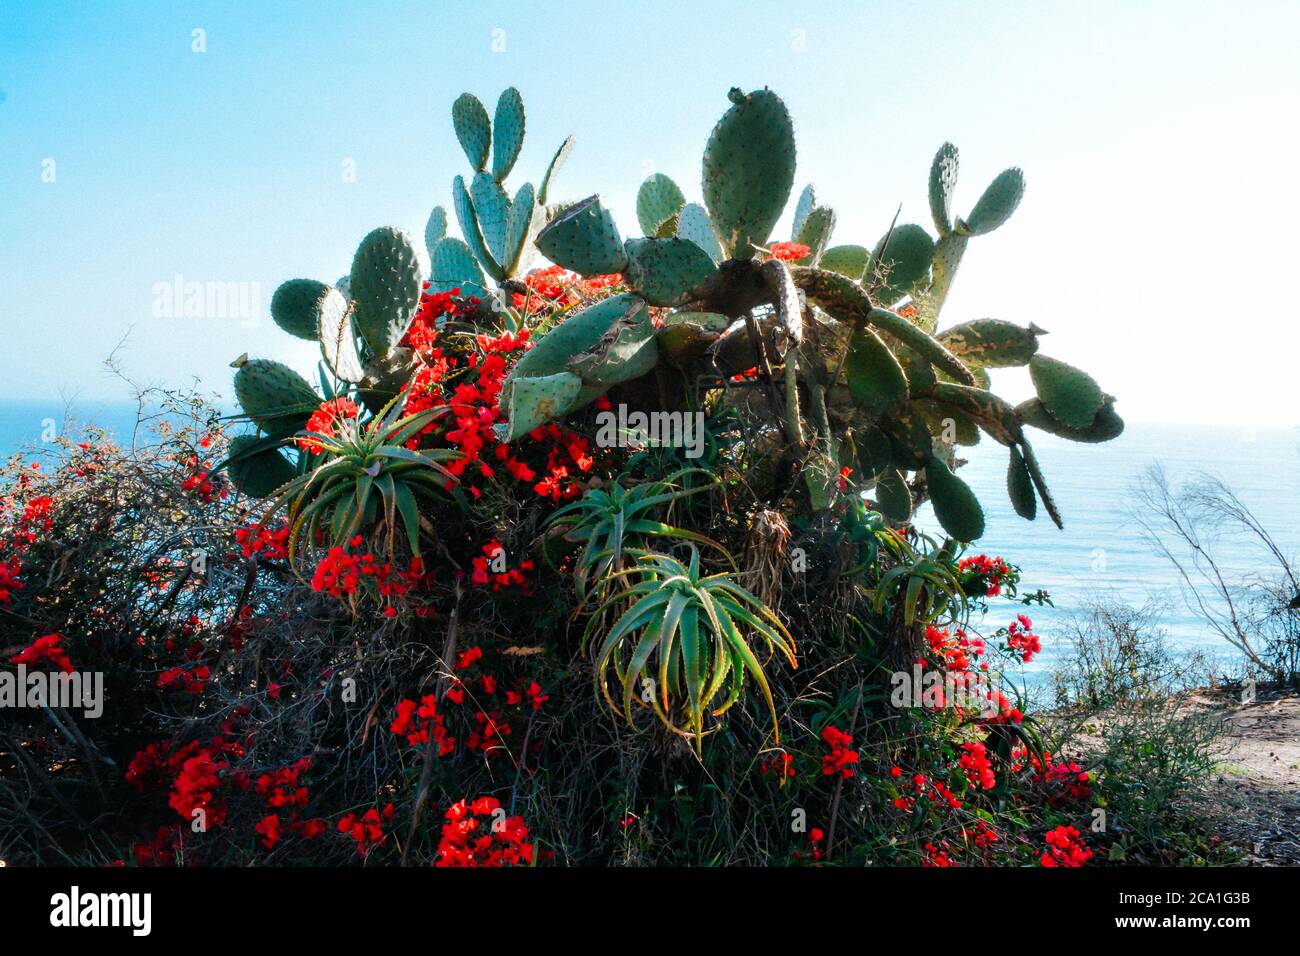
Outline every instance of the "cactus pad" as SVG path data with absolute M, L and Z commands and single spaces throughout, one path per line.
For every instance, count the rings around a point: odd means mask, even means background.
M 1030 375 L 1043 406 L 1052 418 L 1069 428 L 1085 429 L 1092 425 L 1105 400 L 1103 392 L 1094 380 L 1084 372 L 1059 360 L 1039 354 L 1029 361 Z
M 244 413 L 270 437 L 282 438 L 293 434 L 303 427 L 321 400 L 313 388 L 297 373 L 282 363 L 265 359 L 254 359 L 242 363 L 234 377 L 234 391 Z
M 625 246 L 628 262 L 625 272 L 628 286 L 638 291 L 652 306 L 679 306 L 690 300 L 694 291 L 717 270 L 713 261 L 700 247 L 687 239 L 675 238 L 647 238 L 627 240 Z
M 878 418 L 908 398 L 908 385 L 899 362 L 880 338 L 871 329 L 863 327 L 854 332 L 845 366 L 850 392 L 856 402 L 874 418 Z
M 934 241 L 920 225 L 905 224 L 895 228 L 877 243 L 867 270 L 868 285 L 879 282 L 875 298 L 882 303 L 893 304 L 912 292 L 915 287 L 927 277 L 935 247 Z
M 564 141 L 555 153 L 548 166 L 537 193 L 537 203 L 542 206 L 546 206 L 548 202 L 550 186 L 554 176 L 564 164 L 575 143 L 575 138 L 571 134 Z
M 955 475 L 941 459 L 934 457 L 927 463 L 925 470 L 927 483 L 936 518 L 949 536 L 959 541 L 967 542 L 976 540 L 983 534 L 985 523 L 983 512 L 978 500 L 966 482 Z
M 933 220 L 940 237 L 945 237 L 951 233 L 953 226 L 952 199 L 958 177 L 959 163 L 958 150 L 953 144 L 945 142 L 938 150 L 932 162 L 929 179 L 929 202 Z
M 1023 327 L 1007 321 L 994 319 L 978 319 L 949 328 L 936 336 L 950 351 L 968 365 L 989 368 L 1020 366 L 1028 364 L 1038 350 L 1038 336 L 1045 333 L 1035 326 Z
M 508 441 L 513 441 L 542 425 L 563 415 L 574 405 L 583 387 L 582 381 L 577 375 L 567 371 L 561 371 L 550 375 L 520 378 L 515 381 L 511 393 L 508 411 L 509 419 Z
M 323 358 L 336 377 L 344 382 L 355 383 L 361 381 L 362 371 L 355 340 L 356 335 L 350 302 L 336 289 L 329 289 L 317 304 L 317 337 L 320 343 Z
M 242 435 L 233 439 L 230 444 L 230 458 L 239 458 L 229 463 L 227 470 L 233 483 L 242 492 L 253 497 L 264 498 L 271 496 L 275 491 L 295 477 L 297 472 L 295 466 L 278 450 L 273 448 L 250 454 L 245 453 L 261 440 L 252 435 Z
M 510 199 L 501 184 L 489 173 L 479 173 L 473 179 L 470 189 L 475 217 L 493 260 L 504 267 L 506 257 L 506 224 L 510 207 Z
M 533 240 L 543 221 L 545 211 L 536 203 L 533 186 L 526 182 L 517 192 L 510 204 L 506 222 L 502 267 L 507 276 L 517 275 L 525 269 L 534 250 Z
M 1007 474 L 1008 495 L 1015 511 L 1019 516 L 1031 521 L 1036 517 L 1037 501 L 1029 471 L 1024 459 L 1018 447 L 1013 445 L 1010 449 L 1010 455 Z
M 452 114 L 455 133 L 471 165 L 476 172 L 482 171 L 486 168 L 491 142 L 491 125 L 486 109 L 476 97 L 469 93 L 462 93 L 453 104 Z
M 911 518 L 913 502 L 912 496 L 902 473 L 894 469 L 886 470 L 877 482 L 875 490 L 876 503 L 882 513 L 891 520 L 897 522 L 905 522 Z
M 485 278 L 477 260 L 466 243 L 453 237 L 446 237 L 438 243 L 431 256 L 431 269 L 430 290 L 435 293 L 448 291 L 459 287 L 464 294 L 485 298 L 488 294 Z
M 818 265 L 821 257 L 828 245 L 835 227 L 836 217 L 833 208 L 820 206 L 814 209 L 804 221 L 794 240 L 797 243 L 808 246 L 810 252 L 797 262 L 804 265 Z
M 504 278 L 504 271 L 489 249 L 479 222 L 474 203 L 462 177 L 457 175 L 452 181 L 452 191 L 453 205 L 464 240 L 485 272 L 499 282 Z
M 492 129 L 493 133 L 492 154 L 492 176 L 498 184 L 508 176 L 518 157 L 525 134 L 525 112 L 521 94 L 515 87 L 508 87 L 500 96 L 496 105 Z
M 858 282 L 863 278 L 871 255 L 865 247 L 857 245 L 840 245 L 828 249 L 822 254 L 818 264 L 820 268 L 843 275 Z
M 809 182 L 801 192 L 793 215 L 791 237 L 792 241 L 797 241 L 797 237 L 807 219 L 817 206 L 815 187 Z
M 1114 409 L 1114 400 L 1108 396 L 1091 423 L 1083 428 L 1073 428 L 1065 425 L 1049 413 L 1040 399 L 1031 399 L 1017 406 L 1015 410 L 1024 424 L 1032 426 L 1069 440 L 1084 443 L 1099 443 L 1113 440 L 1123 433 L 1124 422 Z
M 350 294 L 355 303 L 353 322 L 374 355 L 384 355 L 400 341 L 409 325 L 419 301 L 422 282 L 420 266 L 412 243 L 404 233 L 392 227 L 382 227 L 372 231 L 362 241 L 354 257 L 350 282 Z
M 552 261 L 583 276 L 619 273 L 627 266 L 627 257 L 611 214 L 603 205 L 599 196 L 591 196 L 567 208 L 553 219 L 538 235 L 536 241 L 537 248 Z
M 434 246 L 446 236 L 448 223 L 446 210 L 441 206 L 435 206 L 431 212 L 426 224 L 424 236 L 427 251 L 432 258 Z
M 963 223 L 966 231 L 971 235 L 981 235 L 989 233 L 1005 223 L 1020 203 L 1024 190 L 1024 179 L 1022 171 L 1017 167 L 1002 171 L 987 188 Z
M 703 249 L 715 264 L 722 261 L 723 253 L 708 213 L 703 206 L 692 203 L 684 207 L 679 216 L 677 228 L 677 237 L 687 239 Z
M 312 279 L 293 279 L 283 283 L 275 290 L 270 303 L 271 316 L 277 325 L 285 331 L 300 339 L 315 340 L 317 336 L 317 313 L 320 300 L 333 289 L 326 284 Z
M 765 89 L 743 95 L 737 90 L 732 91 L 733 104 L 712 131 L 703 158 L 703 195 L 725 255 L 738 259 L 752 259 L 755 245 L 764 245 L 783 210 L 794 182 L 795 146 L 792 120 L 783 102 L 775 93 Z

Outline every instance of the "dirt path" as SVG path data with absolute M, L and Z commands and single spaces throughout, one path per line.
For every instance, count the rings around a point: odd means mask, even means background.
M 1207 784 L 1205 809 L 1224 839 L 1241 849 L 1251 864 L 1267 866 L 1300 865 L 1300 695 L 1260 692 L 1254 703 L 1242 703 L 1237 695 L 1209 690 L 1196 693 L 1192 702 L 1195 706 L 1222 713 L 1228 730 L 1215 775 Z

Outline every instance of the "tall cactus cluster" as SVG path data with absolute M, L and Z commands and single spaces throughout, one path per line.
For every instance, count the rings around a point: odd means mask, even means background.
M 1008 492 L 1017 513 L 1033 519 L 1039 500 L 1057 525 L 1062 522 L 1025 432 L 1026 424 L 1080 442 L 1108 441 L 1123 430 L 1113 402 L 1086 373 L 1039 353 L 1040 328 L 980 318 L 937 331 L 943 305 L 970 238 L 990 233 L 1008 220 L 1023 196 L 1024 178 L 1017 168 L 998 175 L 964 218 L 952 213 L 959 154 L 950 143 L 940 148 L 932 164 L 928 193 L 938 239 L 918 224 L 892 225 L 873 247 L 830 244 L 837 216 L 818 201 L 811 185 L 803 190 L 794 212 L 792 241 L 801 256 L 790 263 L 769 254 L 768 242 L 794 187 L 795 146 L 791 116 L 775 92 L 731 90 L 731 106 L 709 136 L 702 162 L 703 204 L 689 203 L 677 184 L 659 172 L 644 180 L 637 198 L 637 219 L 644 236 L 624 239 L 599 196 L 592 196 L 554 215 L 536 237 L 537 248 L 553 262 L 583 275 L 622 272 L 630 292 L 580 312 L 546 335 L 514 370 L 501 399 L 509 406 L 511 437 L 582 407 L 614 385 L 644 375 L 661 361 L 684 373 L 686 383 L 725 382 L 734 373 L 757 366 L 770 383 L 768 410 L 782 429 L 788 454 L 803 468 L 814 506 L 828 504 L 843 466 L 868 483 L 887 517 L 908 520 L 921 496 L 929 496 L 942 527 L 955 538 L 969 542 L 983 533 L 983 509 L 966 483 L 954 474 L 955 446 L 977 443 L 981 432 L 1009 448 Z M 1015 408 L 991 391 L 988 369 L 1028 365 L 1038 397 Z M 649 305 L 673 309 L 651 326 Z
M 775 92 L 730 90 L 730 106 L 709 135 L 702 158 L 701 203 L 692 202 L 671 178 L 657 172 L 642 183 L 635 205 L 641 235 L 625 238 L 598 194 L 571 204 L 548 205 L 551 181 L 574 145 L 571 136 L 555 152 L 537 189 L 527 182 L 511 194 L 504 185 L 520 154 L 526 126 L 522 97 L 511 87 L 500 96 L 493 116 L 468 92 L 452 106 L 453 126 L 472 170 L 450 184 L 461 239 L 449 236 L 446 210 L 435 207 L 426 227 L 431 293 L 458 289 L 495 300 L 505 323 L 521 328 L 525 320 L 506 305 L 537 253 L 583 277 L 621 273 L 627 290 L 568 315 L 537 338 L 501 387 L 501 440 L 513 442 L 542 424 L 567 417 L 615 388 L 622 401 L 685 407 L 701 394 L 763 414 L 781 438 L 779 456 L 802 477 L 814 510 L 830 505 L 846 466 L 889 518 L 903 522 L 926 497 L 949 536 L 969 542 L 984 532 L 983 508 L 956 471 L 956 447 L 978 443 L 982 433 L 1008 448 L 1008 494 L 1017 513 L 1032 520 L 1040 502 L 1055 523 L 1062 523 L 1026 433 L 1026 425 L 1081 442 L 1108 441 L 1124 428 L 1113 401 L 1086 373 L 1038 351 L 1042 329 L 985 317 L 941 328 L 941 313 L 969 241 L 1003 226 L 1021 201 L 1025 180 L 1017 168 L 997 175 L 964 217 L 954 213 L 959 153 L 950 143 L 939 148 L 930 170 L 928 195 L 936 236 L 918 224 L 892 224 L 873 246 L 831 243 L 837 217 L 809 185 L 798 197 L 785 256 L 771 242 L 794 187 L 796 156 L 793 122 Z M 403 232 L 383 226 L 362 239 L 349 276 L 332 286 L 310 279 L 290 279 L 274 293 L 271 316 L 287 333 L 320 342 L 325 398 L 350 392 L 373 409 L 384 404 L 407 383 L 418 359 L 400 344 L 420 299 L 423 277 L 415 248 Z M 279 362 L 242 361 L 234 383 L 242 409 L 266 438 L 245 438 L 235 472 L 251 492 L 262 493 L 296 470 L 275 448 L 302 426 L 321 398 L 305 380 Z M 1014 407 L 991 391 L 989 369 L 1027 365 L 1038 397 Z M 736 387 L 736 376 L 756 369 L 758 381 Z

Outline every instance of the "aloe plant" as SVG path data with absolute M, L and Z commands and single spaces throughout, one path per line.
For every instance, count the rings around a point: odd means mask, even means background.
M 404 444 L 450 410 L 443 405 L 403 417 L 401 405 L 395 400 L 368 421 L 342 420 L 335 433 L 304 432 L 302 437 L 325 456 L 323 463 L 278 488 L 261 518 L 263 525 L 281 509 L 286 509 L 290 530 L 289 558 L 292 562 L 300 541 L 315 542 L 318 530 L 326 530 L 333 544 L 341 544 L 382 517 L 387 529 L 387 551 L 392 555 L 395 529 L 400 518 L 412 556 L 420 556 L 420 529 L 417 497 L 442 499 L 457 479 L 442 465 L 460 454 L 447 449 L 411 450 Z
M 634 583 L 605 602 L 588 623 L 583 639 L 589 650 L 604 611 L 627 605 L 593 653 L 595 683 L 609 707 L 635 727 L 633 700 L 639 695 L 669 730 L 694 740 L 697 748 L 701 745 L 706 715 L 721 716 L 742 696 L 747 678 L 757 684 L 771 715 L 774 735 L 779 742 L 780 733 L 771 688 L 750 641 L 757 636 L 770 654 L 780 652 L 792 667 L 797 667 L 795 642 L 785 627 L 768 607 L 726 573 L 701 575 L 699 552 L 693 545 L 688 565 L 663 553 L 639 552 L 634 567 L 610 573 L 610 577 L 628 576 Z M 621 686 L 620 702 L 616 702 L 610 690 L 610 671 Z
M 574 567 L 575 586 L 580 603 L 585 604 L 591 596 L 589 589 L 593 582 L 610 583 L 610 571 L 622 569 L 624 555 L 643 550 L 648 539 L 655 537 L 696 542 L 716 549 L 734 565 L 734 561 L 721 544 L 706 536 L 656 520 L 650 514 L 653 510 L 693 494 L 711 490 L 716 481 L 683 489 L 674 483 L 692 473 L 710 477 L 703 469 L 682 469 L 660 480 L 624 487 L 622 476 L 604 487 L 590 489 L 579 499 L 559 509 L 550 516 L 546 525 L 562 533 L 565 539 L 581 546 Z M 609 595 L 599 589 L 594 596 L 599 602 Z

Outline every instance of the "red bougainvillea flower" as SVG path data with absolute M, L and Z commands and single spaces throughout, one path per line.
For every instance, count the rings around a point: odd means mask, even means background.
M 959 765 L 966 773 L 972 787 L 976 789 L 984 788 L 991 791 L 996 785 L 996 777 L 984 743 L 980 742 L 969 742 L 962 745 L 963 752 L 960 758 Z
M 998 596 L 1001 592 L 1004 583 L 1011 573 L 1010 565 L 1001 558 L 981 554 L 960 559 L 957 569 L 982 584 L 988 596 Z
M 340 819 L 337 826 L 339 832 L 347 834 L 354 842 L 359 855 L 366 856 L 375 848 L 384 844 L 388 838 L 383 829 L 383 824 L 392 820 L 395 814 L 395 809 L 393 803 L 388 803 L 382 811 L 372 807 L 360 816 L 350 812 Z
M 164 671 L 157 680 L 157 686 L 161 689 L 176 692 L 181 692 L 196 696 L 202 693 L 206 688 L 210 678 L 210 669 L 205 665 L 200 665 L 193 668 L 177 667 Z
M 47 663 L 56 667 L 64 673 L 72 673 L 76 671 L 70 659 L 61 646 L 62 637 L 55 632 L 39 638 L 18 654 L 9 659 L 10 663 L 32 666 Z
M 409 745 L 414 746 L 432 741 L 438 747 L 440 756 L 446 756 L 454 751 L 456 742 L 448 733 L 443 715 L 439 713 L 436 698 L 432 695 L 425 695 L 418 703 L 413 700 L 404 700 L 398 703 L 396 717 L 389 728 L 393 733 L 406 738 Z
M 6 560 L 0 560 L 0 604 L 12 604 L 12 592 L 22 589 L 24 585 L 20 579 L 21 569 L 20 561 L 16 556 Z
M 849 735 L 828 724 L 822 731 L 822 738 L 831 751 L 823 757 L 822 768 L 824 775 L 838 774 L 842 778 L 850 778 L 854 776 L 853 765 L 858 763 L 859 757 L 858 752 L 848 749 L 853 740 Z
M 941 841 L 939 846 L 927 841 L 923 847 L 926 854 L 926 859 L 923 865 L 927 867 L 936 867 L 940 868 L 953 867 L 957 865 L 948 852 L 946 841 Z
M 771 244 L 769 251 L 773 258 L 789 261 L 795 261 L 808 256 L 811 250 L 808 245 L 792 242 L 779 242 Z
M 780 753 L 764 759 L 760 764 L 760 773 L 765 777 L 774 773 L 780 779 L 796 777 L 796 772 L 794 766 L 794 755 L 786 753 Z
M 1048 849 L 1040 856 L 1040 865 L 1044 867 L 1080 867 L 1085 865 L 1092 856 L 1092 851 L 1082 845 L 1080 832 L 1074 826 L 1059 826 L 1046 833 L 1045 839 Z
M 344 420 L 355 419 L 359 413 L 359 407 L 349 399 L 341 397 L 324 401 L 310 417 L 306 425 L 306 431 L 331 436 L 336 434 L 339 423 Z M 319 455 L 323 453 L 318 440 L 308 436 L 302 436 L 295 439 L 297 445 L 313 455 Z
M 454 804 L 446 811 L 435 865 L 439 867 L 505 867 L 532 864 L 534 857 L 534 845 L 528 841 L 529 832 L 521 817 L 508 817 L 497 798 L 482 795 L 471 802 L 463 799 Z
M 412 558 L 409 570 L 395 569 L 391 562 L 382 562 L 371 553 L 351 553 L 362 546 L 363 537 L 357 536 L 349 540 L 346 547 L 339 545 L 332 547 L 320 561 L 313 575 L 312 586 L 315 591 L 327 593 L 337 598 L 351 597 L 364 582 L 381 598 L 405 595 L 417 584 L 423 573 L 423 562 L 418 558 Z
M 1039 637 L 1032 632 L 1032 622 L 1026 615 L 1020 614 L 1017 619 L 1007 626 L 1007 641 L 1008 647 L 1019 655 L 1024 663 L 1029 663 L 1035 655 L 1041 652 L 1041 642 Z
M 197 459 L 190 459 L 186 466 L 196 469 L 182 481 L 182 489 L 187 492 L 192 492 L 204 502 L 211 502 L 218 498 L 225 498 L 228 490 L 223 484 L 219 487 L 211 480 L 207 462 L 200 465 Z
M 276 529 L 267 529 L 259 523 L 235 529 L 236 542 L 240 545 L 244 557 L 260 556 L 270 559 L 287 559 L 288 535 L 288 526 L 286 522 Z
M 137 866 L 144 866 L 169 867 L 174 864 L 177 850 L 181 844 L 180 826 L 160 826 L 153 839 L 135 846 L 134 850 Z
M 256 824 L 254 829 L 261 837 L 262 844 L 268 849 L 273 849 L 280 841 L 282 837 L 281 821 L 278 814 L 271 814 L 263 818 Z

